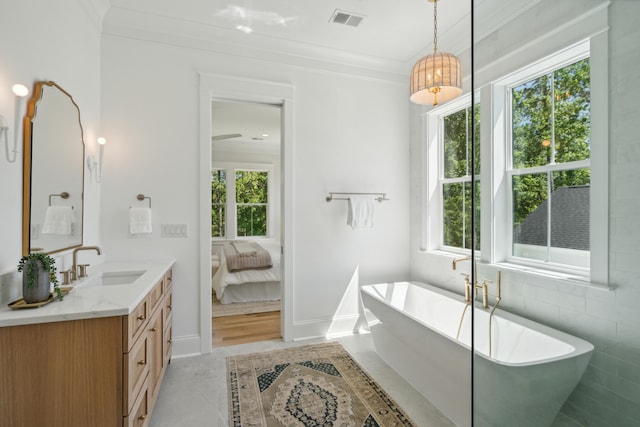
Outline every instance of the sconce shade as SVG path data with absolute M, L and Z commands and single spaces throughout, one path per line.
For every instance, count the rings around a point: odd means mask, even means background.
M 437 105 L 455 98 L 462 94 L 462 74 L 460 62 L 454 54 L 437 52 L 426 56 L 417 61 L 412 70 L 410 78 L 410 99 L 413 103 L 425 105 Z

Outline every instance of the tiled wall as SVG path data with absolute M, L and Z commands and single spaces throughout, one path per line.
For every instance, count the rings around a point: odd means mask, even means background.
M 640 29 L 634 17 L 640 16 L 640 2 L 618 0 L 612 2 L 609 12 L 609 208 L 610 221 L 609 242 L 609 280 L 613 290 L 607 290 L 577 285 L 567 281 L 542 276 L 503 270 L 502 308 L 583 338 L 594 344 L 595 352 L 582 380 L 564 406 L 554 426 L 575 426 L 620 427 L 640 425 L 640 197 L 638 190 L 640 179 L 640 120 Z M 462 292 L 462 281 L 458 276 L 438 266 L 450 265 L 451 258 L 418 251 L 419 232 L 412 234 L 412 278 L 432 281 L 457 292 Z M 412 182 L 416 188 L 412 188 L 412 231 L 420 228 L 419 192 L 420 162 L 412 156 Z M 415 142 L 415 135 L 419 130 L 419 119 L 415 113 L 412 117 L 413 149 L 417 155 L 420 149 Z M 496 279 L 496 270 L 489 271 L 486 267 L 477 274 L 481 278 Z

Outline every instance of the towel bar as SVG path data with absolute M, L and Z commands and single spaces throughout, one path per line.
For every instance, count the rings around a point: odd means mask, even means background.
M 151 208 L 151 198 L 142 194 L 138 194 L 136 198 L 138 199 L 136 200 L 143 201 L 145 199 L 149 199 L 149 208 Z
M 386 197 L 386 193 L 381 193 L 359 192 L 329 192 L 329 194 L 325 200 L 330 203 L 333 200 L 349 200 L 349 197 L 334 197 L 334 195 L 368 195 L 379 196 L 374 199 L 379 202 L 387 201 L 391 200 Z
M 70 196 L 68 192 L 61 192 L 63 193 L 55 194 L 50 194 L 49 197 L 49 206 L 52 206 L 52 197 L 61 197 L 62 199 L 66 199 Z

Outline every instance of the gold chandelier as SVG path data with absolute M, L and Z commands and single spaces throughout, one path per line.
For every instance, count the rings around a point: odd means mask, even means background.
M 434 50 L 433 54 L 428 55 L 417 61 L 412 70 L 410 81 L 410 99 L 413 103 L 425 105 L 437 105 L 455 98 L 462 93 L 462 74 L 460 62 L 455 55 L 448 53 L 438 52 L 437 39 L 437 0 L 427 0 L 434 3 Z

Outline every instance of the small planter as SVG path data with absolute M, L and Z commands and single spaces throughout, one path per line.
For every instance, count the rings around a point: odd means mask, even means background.
M 39 260 L 34 259 L 26 262 L 23 272 L 23 297 L 26 303 L 36 303 L 45 301 L 49 299 L 51 292 L 51 274 L 44 268 L 43 263 Z
M 23 273 L 23 298 L 25 302 L 31 304 L 46 301 L 51 297 L 51 283 L 53 283 L 54 290 L 58 299 L 62 301 L 63 295 L 59 288 L 56 273 L 55 259 L 44 253 L 33 253 L 22 257 L 18 265 L 18 271 Z

